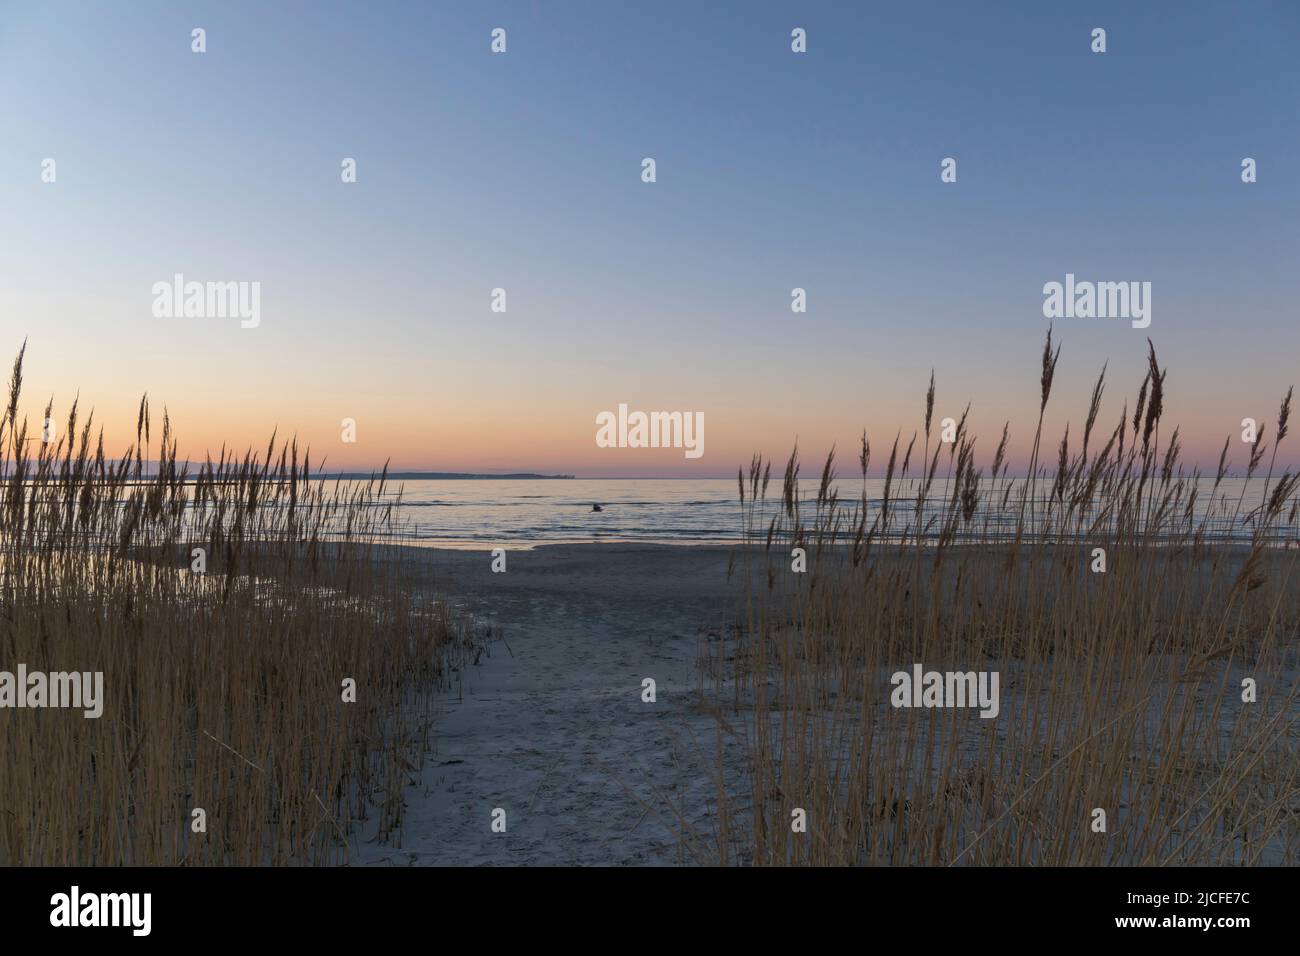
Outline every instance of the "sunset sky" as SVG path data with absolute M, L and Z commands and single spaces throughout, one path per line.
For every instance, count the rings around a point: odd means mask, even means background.
M 1044 283 L 1065 279 L 1152 282 L 1152 326 L 1140 331 L 1121 319 L 1056 319 L 1062 354 L 1047 426 L 1054 437 L 1068 416 L 1078 429 L 1096 373 L 1110 361 L 1102 423 L 1113 423 L 1142 380 L 1148 335 L 1168 370 L 1167 422 L 1182 425 L 1186 455 L 1212 469 L 1224 438 L 1248 415 L 1271 423 L 1300 366 L 1300 4 L 1280 3 L 1000 4 L 995 18 L 979 4 L 464 3 L 5 3 L 0 9 L 0 362 L 28 341 L 24 408 L 34 420 L 52 394 L 61 414 L 78 393 L 118 453 L 131 441 L 140 394 L 169 411 L 186 455 L 293 434 L 333 468 L 463 471 L 524 470 L 598 476 L 728 476 L 755 451 L 784 457 L 795 438 L 811 457 L 837 442 L 848 461 L 863 427 L 883 459 L 896 430 L 918 428 L 931 368 L 939 385 L 936 417 L 959 416 L 968 401 L 984 467 L 1008 418 L 1016 463 L 1028 456 L 1036 414 Z M 704 413 L 706 452 L 597 448 L 595 416 L 618 407 Z M 192 280 L 261 282 L 261 325 L 246 330 L 233 318 L 155 318 L 152 285 L 179 273 Z M 808 53 L 790 52 L 792 28 L 807 28 Z M 807 289 L 808 313 L 791 313 L 791 288 Z M 957 158 L 958 182 L 939 182 L 943 158 Z M 507 53 L 489 51 L 492 28 L 507 29 Z M 1090 52 L 1092 28 L 1107 29 L 1107 53 Z M 340 182 L 343 158 L 357 159 L 358 183 Z M 489 310 L 492 288 L 507 289 L 508 312 Z M 1242 158 L 1258 161 L 1258 183 L 1241 182 Z M 356 419 L 358 442 L 341 442 L 341 419 Z M 191 53 L 192 28 L 206 29 L 207 53 Z M 658 182 L 641 182 L 642 158 L 655 158 Z M 57 161 L 57 182 L 41 182 L 43 159 Z M 1281 458 L 1300 462 L 1295 437 Z

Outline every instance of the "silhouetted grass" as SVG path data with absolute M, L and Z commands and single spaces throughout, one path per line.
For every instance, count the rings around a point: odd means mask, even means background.
M 833 450 L 822 471 L 811 515 L 801 499 L 797 448 L 786 464 L 778 499 L 767 498 L 772 464 L 758 457 L 738 477 L 747 543 L 735 560 L 744 595 L 736 639 L 706 649 L 723 732 L 744 733 L 751 778 L 738 792 L 719 772 L 719 829 L 708 846 L 693 838 L 697 858 L 761 864 L 1287 864 L 1300 863 L 1300 709 L 1297 694 L 1300 600 L 1295 586 L 1297 475 L 1273 473 L 1277 443 L 1286 437 L 1291 391 L 1283 401 L 1267 470 L 1264 436 L 1250 449 L 1246 484 L 1233 496 L 1221 493 L 1229 462 L 1227 442 L 1213 481 L 1183 467 L 1178 429 L 1162 437 L 1165 375 L 1151 347 L 1134 414 L 1125 407 L 1108 431 L 1098 432 L 1106 372 L 1093 389 L 1081 435 L 1065 427 L 1051 472 L 1038 462 L 1058 356 L 1049 334 L 1041 369 L 1038 423 L 1027 478 L 1007 475 L 1005 427 L 986 476 L 962 417 L 952 443 L 932 441 L 933 379 L 926 397 L 924 432 L 892 439 L 882 497 L 868 499 L 864 484 L 873 449 L 864 433 L 858 459 L 865 490 L 858 501 L 840 501 Z M 927 670 L 1001 673 L 1001 714 L 985 721 L 974 710 L 894 708 L 890 675 L 919 663 Z M 807 550 L 807 574 L 791 572 L 793 548 Z M 807 814 L 807 833 L 791 829 L 796 808 Z M 1241 700 L 1246 677 L 1258 687 L 1255 703 Z M 1105 549 L 1106 572 L 1094 571 L 1094 548 Z M 1261 486 L 1258 506 L 1243 510 L 1248 491 Z M 1106 832 L 1092 829 L 1097 807 L 1106 812 Z
M 0 670 L 103 671 L 105 707 L 100 719 L 84 719 L 80 710 L 0 710 L 0 865 L 72 865 L 324 863 L 343 859 L 360 823 L 387 839 L 401 827 L 401 790 L 422 758 L 430 731 L 429 696 L 452 655 L 470 639 L 465 622 L 405 585 L 415 570 L 407 553 L 374 542 L 399 533 L 384 475 L 359 483 L 313 481 L 309 457 L 292 442 L 237 456 L 226 451 L 187 475 L 165 415 L 158 444 L 151 445 L 150 405 L 142 399 L 135 445 L 115 461 L 74 406 L 57 442 L 43 442 L 18 414 L 23 353 L 14 364 L 7 408 L 0 419 Z M 343 702 L 344 680 L 355 680 L 356 703 Z M 206 813 L 206 832 L 194 832 L 196 808 Z M 203 549 L 207 569 L 196 574 L 196 549 Z

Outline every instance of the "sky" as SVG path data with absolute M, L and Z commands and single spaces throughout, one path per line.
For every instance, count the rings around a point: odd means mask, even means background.
M 1101 422 L 1115 422 L 1142 382 L 1149 336 L 1167 373 L 1166 420 L 1181 427 L 1186 456 L 1210 469 L 1245 416 L 1271 423 L 1300 366 L 1300 121 L 1300 4 L 1282 3 L 492 3 L 0 2 L 0 363 L 27 341 L 24 410 L 35 420 L 52 395 L 58 417 L 78 395 L 118 454 L 131 443 L 140 395 L 171 416 L 183 457 L 293 435 L 330 469 L 563 472 L 587 476 L 729 476 L 756 451 L 783 459 L 794 442 L 812 459 L 836 444 L 849 462 L 865 428 L 882 467 L 895 433 L 919 428 L 931 370 L 937 382 L 936 419 L 969 413 L 984 468 L 1009 419 L 1013 469 L 1027 460 L 1036 421 L 1040 354 L 1049 322 L 1063 348 L 1045 428 L 1054 442 L 1068 418 L 1077 435 L 1097 373 L 1109 362 Z M 1124 318 L 1045 318 L 1043 285 L 1078 280 L 1151 282 L 1151 326 L 1139 330 Z M 705 451 L 598 447 L 596 415 L 619 408 L 702 413 Z M 186 280 L 260 283 L 260 318 L 155 316 L 155 283 Z M 791 289 L 806 289 L 807 312 L 791 312 Z M 1242 158 L 1256 160 L 1257 182 L 1241 182 Z M 806 29 L 807 53 L 791 51 L 793 28 Z M 940 162 L 956 159 L 957 181 L 941 182 Z M 1106 53 L 1091 51 L 1095 27 L 1106 29 Z M 506 52 L 491 52 L 493 29 L 506 30 Z M 342 182 L 343 159 L 356 160 L 356 182 Z M 205 30 L 206 53 L 192 52 L 193 29 Z M 506 290 L 506 312 L 491 311 L 495 288 Z M 655 159 L 656 182 L 642 182 L 644 158 Z M 55 182 L 42 182 L 44 159 L 55 159 Z M 1300 461 L 1293 437 L 1280 460 Z

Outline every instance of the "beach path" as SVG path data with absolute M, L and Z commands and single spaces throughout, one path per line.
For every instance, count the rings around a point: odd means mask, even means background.
M 385 844 L 359 833 L 353 865 L 575 865 L 670 864 L 699 861 L 699 850 L 687 850 L 678 834 L 685 824 L 716 845 L 716 774 L 719 739 L 731 764 L 740 742 L 719 733 L 717 719 L 700 707 L 695 662 L 701 642 L 720 635 L 734 614 L 727 577 L 728 551 L 720 548 L 601 544 L 548 546 L 508 552 L 506 573 L 492 573 L 490 551 L 438 551 L 433 559 L 440 591 L 465 604 L 499 633 L 477 664 L 465 664 L 437 696 L 433 751 L 407 791 L 401 836 Z M 655 681 L 655 702 L 643 701 L 646 678 Z

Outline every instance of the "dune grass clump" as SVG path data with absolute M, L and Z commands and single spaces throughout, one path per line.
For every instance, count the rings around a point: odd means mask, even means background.
M 1178 430 L 1162 435 L 1166 374 L 1152 349 L 1136 402 L 1102 428 L 1103 369 L 1077 431 L 1068 426 L 1045 465 L 1043 425 L 1059 355 L 1049 333 L 1041 370 L 1037 429 L 1025 477 L 1008 475 L 1006 427 L 985 474 L 963 416 L 950 443 L 933 433 L 934 381 L 927 392 L 923 429 L 890 445 L 882 495 L 868 498 L 866 478 L 873 450 L 864 433 L 858 459 L 864 490 L 857 500 L 841 500 L 833 450 L 825 463 L 814 499 L 801 495 L 797 449 L 785 466 L 779 497 L 768 498 L 772 464 L 757 457 L 738 480 L 747 538 L 734 563 L 744 593 L 734 639 L 706 649 L 714 705 L 730 707 L 722 726 L 743 736 L 750 778 L 739 788 L 719 778 L 718 830 L 705 851 L 719 863 L 850 865 L 1296 865 L 1300 857 L 1300 592 L 1296 587 L 1298 476 L 1274 471 L 1278 445 L 1287 437 L 1291 392 L 1284 398 L 1272 438 L 1250 446 L 1245 479 L 1229 479 L 1229 442 L 1212 477 L 1184 467 Z M 894 706 L 895 673 L 925 671 L 999 673 L 1001 709 L 992 720 L 971 708 Z M 807 573 L 791 571 L 796 547 L 806 551 Z
M 43 441 L 19 414 L 23 353 L 18 354 L 0 426 L 0 670 L 103 672 L 103 715 L 89 720 L 78 710 L 0 708 L 0 865 L 319 864 L 344 861 L 357 834 L 392 840 L 400 835 L 403 789 L 419 765 L 430 735 L 429 694 L 470 637 L 466 622 L 408 585 L 421 571 L 403 551 L 379 543 L 400 533 L 384 474 L 356 483 L 318 481 L 294 442 L 206 461 L 191 476 L 164 415 L 158 445 L 151 445 L 150 405 L 141 401 L 135 444 L 119 459 L 111 460 L 74 403 L 58 441 Z

